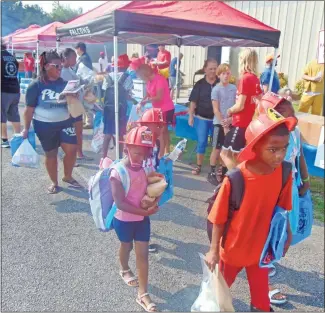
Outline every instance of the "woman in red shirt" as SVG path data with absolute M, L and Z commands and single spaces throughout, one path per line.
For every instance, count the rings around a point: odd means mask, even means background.
M 32 74 L 34 70 L 35 62 L 34 58 L 33 58 L 31 53 L 25 53 L 24 58 L 25 76 L 25 78 L 32 78 Z
M 262 92 L 259 79 L 257 75 L 258 61 L 258 57 L 256 51 L 250 48 L 246 48 L 239 54 L 239 66 L 240 80 L 237 87 L 237 97 L 235 105 L 228 110 L 228 114 L 231 118 L 231 124 L 230 129 L 225 138 L 224 145 L 222 148 L 221 156 L 224 163 L 229 170 L 237 165 L 237 154 L 246 146 L 245 135 L 246 129 L 252 120 L 254 115 L 256 106 L 255 99 L 262 96 Z

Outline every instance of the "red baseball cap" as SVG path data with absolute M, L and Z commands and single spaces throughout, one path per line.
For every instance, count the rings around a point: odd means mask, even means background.
M 251 122 L 245 132 L 246 146 L 241 152 L 238 156 L 239 161 L 251 160 L 255 157 L 255 153 L 253 149 L 256 143 L 264 136 L 272 130 L 281 124 L 285 124 L 289 131 L 292 131 L 295 127 L 297 123 L 296 119 L 292 117 L 285 118 L 280 114 L 272 108 L 268 108 L 266 114 L 260 114 L 256 119 Z

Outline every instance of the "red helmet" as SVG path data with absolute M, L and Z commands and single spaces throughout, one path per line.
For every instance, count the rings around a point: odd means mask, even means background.
M 280 103 L 286 99 L 277 94 L 276 94 L 272 92 L 267 92 L 261 99 L 258 105 L 258 113 L 261 114 L 267 114 L 267 110 L 270 108 L 273 109 Z
M 256 119 L 251 122 L 245 132 L 246 146 L 241 152 L 238 156 L 238 160 L 241 161 L 249 160 L 254 158 L 255 154 L 253 150 L 254 145 L 266 134 L 281 124 L 285 123 L 289 131 L 291 131 L 296 127 L 297 121 L 294 117 L 285 118 L 280 114 L 272 108 L 268 108 L 266 114 L 260 114 Z
M 135 127 L 130 130 L 126 135 L 124 143 L 127 145 L 133 145 L 145 147 L 149 148 L 153 148 L 155 143 L 154 142 L 153 134 L 149 128 L 145 126 L 138 126 L 140 127 Z
M 162 110 L 158 108 L 152 108 L 145 111 L 139 121 L 140 124 L 145 123 L 156 123 L 162 124 L 166 123 L 164 122 Z

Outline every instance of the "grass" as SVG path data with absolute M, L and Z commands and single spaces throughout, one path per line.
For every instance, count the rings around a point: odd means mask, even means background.
M 314 206 L 314 218 L 324 223 L 325 219 L 324 218 L 325 209 L 324 208 L 324 179 L 316 177 L 311 177 L 310 184 L 311 182 L 311 188 L 312 198 Z M 191 160 L 189 160 L 190 153 L 193 151 L 196 146 L 196 142 L 188 139 L 187 145 L 185 151 L 182 156 L 182 160 L 186 162 L 192 161 L 195 165 L 195 159 L 196 155 L 194 151 Z M 174 132 L 170 132 L 171 142 L 171 151 L 182 138 L 176 137 Z M 209 165 L 209 159 L 212 149 L 210 145 L 207 149 L 205 156 L 204 165 Z

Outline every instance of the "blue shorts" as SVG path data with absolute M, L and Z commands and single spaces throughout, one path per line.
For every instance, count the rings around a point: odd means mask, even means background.
M 114 107 L 112 106 L 104 106 L 103 119 L 104 128 L 103 133 L 106 135 L 115 135 L 115 114 Z M 123 112 L 119 112 L 119 135 L 121 140 L 123 140 L 123 137 L 126 133 L 126 128 L 127 122 L 126 111 L 125 113 L 123 109 Z
M 208 142 L 208 136 L 213 134 L 214 127 L 213 122 L 212 120 L 206 120 L 196 117 L 194 119 L 194 127 L 197 133 L 197 154 L 205 154 L 205 152 Z
M 46 152 L 59 148 L 61 145 L 61 143 L 72 144 L 77 144 L 77 139 L 75 129 L 73 125 L 73 120 L 71 118 L 64 121 L 58 122 L 44 122 L 33 119 L 33 123 L 35 132 L 41 143 L 43 150 Z
M 121 221 L 117 219 L 114 216 L 113 222 L 113 226 L 117 235 L 119 240 L 126 243 L 133 242 L 133 241 L 148 242 L 150 241 L 150 221 L 149 217 L 144 217 L 144 220 L 140 221 L 132 222 L 127 222 Z

